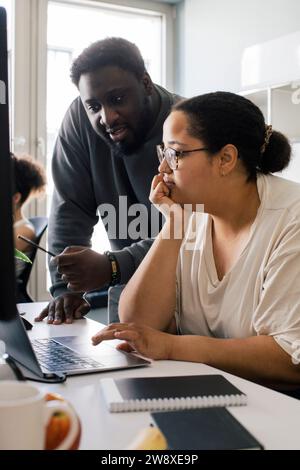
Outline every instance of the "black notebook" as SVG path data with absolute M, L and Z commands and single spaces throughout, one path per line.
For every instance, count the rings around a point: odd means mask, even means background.
M 164 435 L 167 441 L 169 449 L 174 450 L 255 450 L 263 449 L 263 446 L 257 441 L 253 435 L 248 432 L 226 408 L 220 408 L 216 407 L 203 409 L 153 413 L 151 415 L 155 423 Z
M 246 395 L 230 383 L 226 378 L 221 375 L 201 375 L 197 376 L 155 377 L 117 379 L 107 378 L 100 380 L 105 400 L 111 412 L 142 411 L 176 410 L 181 409 L 197 408 L 218 406 L 245 405 L 247 401 Z

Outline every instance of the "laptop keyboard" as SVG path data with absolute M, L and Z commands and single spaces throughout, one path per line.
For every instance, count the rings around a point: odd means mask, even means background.
M 45 339 L 37 339 L 32 341 L 32 345 L 33 347 L 39 362 L 42 367 L 50 371 L 65 372 L 75 370 L 89 370 L 103 367 L 104 365 L 88 357 L 83 357 L 71 349 L 49 338 Z

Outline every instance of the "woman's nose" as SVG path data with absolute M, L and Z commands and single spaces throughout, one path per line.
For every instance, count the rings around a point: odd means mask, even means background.
M 167 162 L 166 158 L 162 158 L 164 159 L 160 162 L 158 169 L 158 172 L 161 173 L 172 173 L 173 170 L 170 167 Z

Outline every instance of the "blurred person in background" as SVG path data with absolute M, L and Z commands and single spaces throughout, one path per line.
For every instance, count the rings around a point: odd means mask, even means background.
M 15 247 L 30 257 L 32 250 L 32 246 L 25 241 L 18 238 L 19 234 L 35 242 L 36 235 L 34 226 L 30 222 L 24 214 L 24 207 L 32 198 L 37 197 L 45 192 L 46 180 L 45 172 L 42 165 L 29 156 L 18 156 L 11 154 L 13 167 L 14 183 L 13 206 L 14 230 L 14 237 Z M 26 265 L 22 260 L 16 259 L 16 276 L 19 277 Z

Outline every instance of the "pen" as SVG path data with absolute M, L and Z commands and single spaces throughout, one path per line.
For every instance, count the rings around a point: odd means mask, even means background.
M 19 238 L 25 241 L 31 245 L 43 251 L 49 255 L 53 257 L 57 256 L 56 255 L 48 251 L 37 244 L 29 239 L 21 235 L 18 235 L 18 239 Z

